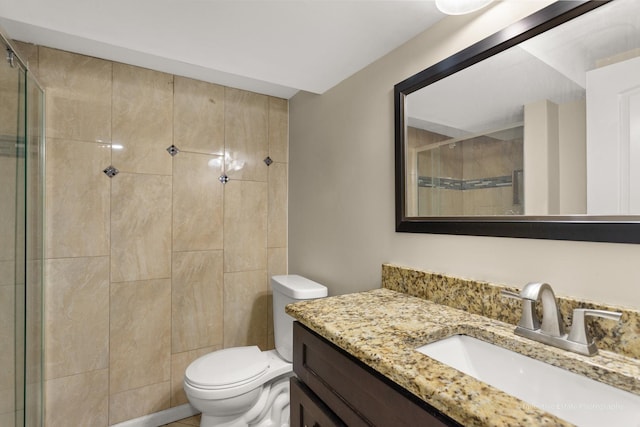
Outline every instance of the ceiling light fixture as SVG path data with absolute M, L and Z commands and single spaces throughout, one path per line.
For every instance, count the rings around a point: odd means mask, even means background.
M 461 15 L 471 13 L 476 11 L 486 6 L 494 0 L 435 0 L 435 3 L 438 9 L 442 12 L 449 15 Z

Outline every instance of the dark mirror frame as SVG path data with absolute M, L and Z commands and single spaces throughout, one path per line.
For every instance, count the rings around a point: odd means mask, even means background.
M 479 42 L 395 85 L 394 89 L 395 119 L 395 178 L 396 232 L 404 232 L 506 237 L 582 241 L 629 243 L 640 243 L 640 216 L 514 216 L 478 217 L 474 216 L 448 217 L 406 217 L 406 199 L 405 128 L 404 105 L 405 97 L 411 93 L 564 23 L 576 17 L 593 10 L 613 0 L 591 0 L 589 1 L 559 1 L 517 22 Z

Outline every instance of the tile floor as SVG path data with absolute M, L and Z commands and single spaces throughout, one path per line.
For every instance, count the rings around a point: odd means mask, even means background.
M 167 424 L 163 427 L 198 427 L 200 424 L 200 415 L 196 415 L 185 419 L 179 420 L 175 422 L 168 424 Z

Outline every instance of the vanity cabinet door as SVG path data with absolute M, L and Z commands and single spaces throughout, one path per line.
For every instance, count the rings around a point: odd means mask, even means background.
M 291 427 L 346 427 L 346 425 L 316 396 L 302 383 L 295 377 L 291 377 L 290 384 L 290 398 L 291 418 L 290 423 Z
M 294 338 L 293 359 L 294 371 L 300 380 L 341 420 L 350 427 L 370 426 L 391 427 L 426 427 L 459 426 L 459 424 L 404 389 L 298 322 L 294 322 Z

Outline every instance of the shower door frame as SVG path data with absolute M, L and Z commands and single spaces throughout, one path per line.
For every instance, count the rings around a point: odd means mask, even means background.
M 0 37 L 4 43 L 7 56 L 5 66 L 16 69 L 17 85 L 15 107 L 10 119 L 17 118 L 14 138 L 13 132 L 5 136 L 14 140 L 15 170 L 14 184 L 15 188 L 13 204 L 14 215 L 13 226 L 13 242 L 7 241 L 1 244 L 13 244 L 13 325 L 4 325 L 9 329 L 13 326 L 13 379 L 14 389 L 13 402 L 5 402 L 9 412 L 4 412 L 4 417 L 11 419 L 16 427 L 38 427 L 44 424 L 43 377 L 43 318 L 44 202 L 44 91 L 1 28 Z M 5 96 L 4 102 L 13 102 L 13 96 Z M 8 149 L 4 156 L 12 156 Z

